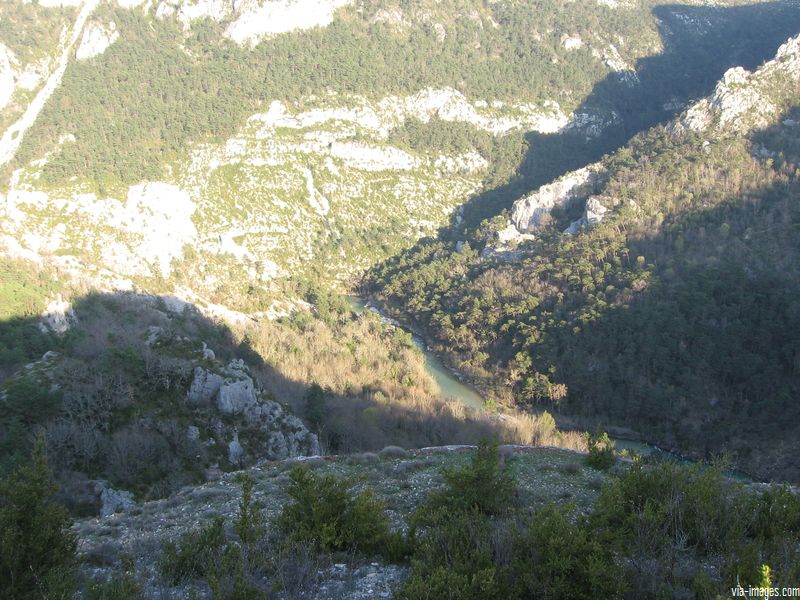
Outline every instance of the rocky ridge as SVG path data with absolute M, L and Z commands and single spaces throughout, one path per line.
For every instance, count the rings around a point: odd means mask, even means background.
M 685 111 L 677 122 L 672 125 L 672 130 L 678 133 L 685 130 L 700 132 L 728 132 L 741 134 L 756 128 L 765 126 L 781 109 L 781 100 L 785 92 L 784 86 L 788 80 L 800 84 L 800 35 L 790 39 L 779 48 L 774 59 L 766 62 L 753 73 L 739 66 L 728 70 L 710 97 L 701 100 Z
M 104 198 L 80 184 L 60 191 L 43 191 L 38 184 L 38 172 L 47 157 L 14 174 L 0 206 L 4 218 L 1 232 L 7 252 L 20 256 L 48 256 L 64 269 L 83 270 L 90 266 L 113 277 L 103 276 L 105 285 L 155 276 L 167 279 L 182 260 L 184 247 L 191 246 L 203 260 L 193 281 L 195 294 L 216 287 L 218 280 L 213 264 L 236 263 L 244 281 L 265 282 L 303 267 L 323 253 L 332 277 L 345 280 L 375 261 L 365 255 L 373 231 L 381 231 L 389 220 L 399 226 L 392 245 L 434 232 L 462 200 L 478 190 L 489 163 L 475 150 L 459 155 L 416 153 L 389 145 L 385 138 L 409 119 L 464 122 L 498 136 L 512 130 L 534 130 L 547 133 L 574 126 L 554 103 L 543 106 L 469 100 L 455 89 L 426 89 L 407 97 L 388 97 L 374 103 L 365 98 L 309 97 L 300 111 L 275 100 L 266 112 L 253 115 L 239 133 L 222 144 L 197 146 L 171 180 L 147 182 L 130 187 L 123 199 L 116 195 Z M 356 234 L 356 244 L 340 245 L 338 239 Z M 70 135 L 64 135 L 61 143 L 70 143 Z

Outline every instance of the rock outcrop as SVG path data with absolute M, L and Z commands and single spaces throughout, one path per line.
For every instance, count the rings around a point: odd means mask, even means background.
M 189 389 L 187 393 L 187 399 L 192 405 L 209 404 L 219 391 L 223 383 L 223 378 L 215 373 L 210 372 L 199 366 L 194 369 L 194 375 Z
M 248 366 L 240 359 L 233 359 L 225 368 L 217 363 L 218 373 L 202 367 L 195 367 L 187 395 L 188 402 L 195 406 L 214 406 L 219 414 L 228 419 L 236 419 L 241 429 L 231 430 L 221 421 L 216 421 L 217 435 L 227 440 L 233 435 L 233 441 L 227 443 L 229 461 L 233 464 L 241 464 L 248 459 L 266 458 L 272 460 L 294 456 L 319 454 L 320 448 L 317 436 L 309 431 L 299 418 L 285 412 L 282 406 L 276 402 L 267 399 L 252 378 Z M 238 440 L 240 431 L 259 432 L 264 446 L 247 448 Z M 210 349 L 204 344 L 203 353 Z M 215 360 L 206 358 L 211 362 Z
M 565 207 L 575 200 L 585 197 L 592 193 L 599 168 L 595 164 L 568 174 L 547 185 L 541 187 L 534 192 L 516 201 L 513 206 L 511 220 L 517 231 L 522 234 L 534 233 L 543 226 L 549 217 L 552 210 L 557 207 Z
M 108 47 L 118 39 L 119 35 L 114 22 L 110 21 L 108 24 L 93 23 L 89 24 L 85 29 L 79 45 L 76 51 L 76 60 L 86 60 L 102 54 Z
M 353 0 L 267 0 L 260 2 L 256 0 L 243 0 L 239 2 L 231 2 L 227 0 L 200 0 L 196 1 L 172 0 L 160 2 L 156 9 L 156 16 L 162 18 L 175 15 L 187 32 L 194 21 L 208 18 L 218 22 L 229 22 L 224 34 L 239 45 L 257 45 L 261 40 L 278 34 L 317 27 L 325 27 L 333 21 L 334 13 L 340 8 L 350 4 Z
M 727 71 L 711 96 L 701 100 L 690 107 L 669 129 L 679 134 L 684 130 L 699 131 L 728 131 L 743 134 L 751 129 L 766 126 L 779 110 L 778 103 L 787 81 L 800 82 L 800 35 L 790 39 L 779 48 L 774 59 L 766 62 L 753 73 L 741 67 L 736 67 Z
M 108 486 L 106 482 L 102 481 L 96 486 L 99 492 L 101 504 L 100 513 L 101 518 L 117 513 L 131 511 L 136 505 L 132 493 L 124 490 L 116 490 Z
M 43 331 L 51 331 L 60 335 L 66 333 L 74 322 L 76 321 L 76 317 L 70 303 L 62 298 L 60 293 L 57 298 L 51 301 L 47 306 L 41 315 L 40 329 Z
M 569 227 L 563 233 L 571 235 L 577 234 L 581 230 L 585 228 L 590 229 L 598 225 L 603 221 L 604 217 L 608 210 L 597 197 L 591 197 L 587 199 L 584 212 L 581 218 L 571 223 Z
M 17 73 L 15 67 L 17 61 L 12 51 L 4 44 L 0 43 L 0 110 L 6 107 L 12 97 L 15 87 Z

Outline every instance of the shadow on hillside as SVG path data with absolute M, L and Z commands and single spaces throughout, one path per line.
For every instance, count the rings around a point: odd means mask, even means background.
M 668 120 L 687 103 L 710 94 L 727 69 L 737 66 L 753 69 L 774 56 L 778 47 L 790 37 L 800 32 L 800 7 L 791 2 L 771 2 L 753 5 L 729 7 L 668 4 L 653 9 L 664 48 L 663 53 L 639 60 L 635 67 L 638 83 L 621 73 L 613 73 L 597 84 L 575 113 L 603 120 L 608 123 L 597 137 L 589 137 L 573 128 L 554 134 L 527 133 L 528 150 L 515 179 L 506 186 L 484 192 L 467 200 L 463 206 L 463 223 L 454 223 L 440 231 L 439 238 L 447 240 L 464 239 L 464 230 L 474 229 L 483 219 L 490 218 L 509 208 L 521 196 L 569 172 L 597 161 L 605 154 L 618 149 L 637 133 Z
M 557 365 L 559 380 L 568 386 L 571 400 L 564 410 L 574 425 L 591 428 L 602 422 L 631 427 L 653 443 L 709 458 L 730 451 L 739 468 L 762 478 L 800 481 L 800 468 L 795 457 L 800 448 L 800 347 L 797 334 L 800 329 L 800 286 L 798 276 L 800 211 L 796 209 L 800 188 L 796 181 L 791 185 L 780 183 L 746 194 L 761 200 L 742 202 L 736 196 L 723 201 L 715 208 L 693 212 L 684 227 L 662 227 L 654 235 L 628 242 L 629 256 L 645 256 L 652 283 L 630 301 L 602 309 L 595 319 L 576 328 L 572 319 L 542 336 L 541 363 Z
M 94 293 L 73 300 L 70 328 L 61 336 L 42 330 L 40 316 L 0 320 L 0 340 L 14 351 L 0 353 L 0 367 L 7 377 L 0 377 L 0 475 L 26 459 L 36 432 L 44 431 L 50 459 L 74 513 L 92 514 L 97 508 L 96 479 L 108 480 L 115 487 L 130 490 L 145 498 L 161 497 L 203 479 L 208 468 L 234 469 L 228 458 L 229 444 L 237 430 L 249 464 L 266 456 L 268 436 L 245 416 L 220 413 L 214 399 L 190 402 L 186 395 L 200 368 L 223 374 L 232 359 L 243 359 L 255 380 L 269 396 L 302 418 L 319 435 L 326 453 L 377 451 L 388 445 L 409 447 L 469 443 L 501 433 L 502 423 L 485 415 L 464 416 L 432 398 L 414 403 L 398 392 L 400 382 L 379 382 L 345 395 L 322 390 L 312 407 L 309 402 L 309 382 L 291 380 L 261 358 L 245 335 L 207 317 L 193 306 L 173 298 L 124 293 Z M 347 311 L 339 319 L 364 319 Z M 288 322 L 281 327 L 303 327 Z

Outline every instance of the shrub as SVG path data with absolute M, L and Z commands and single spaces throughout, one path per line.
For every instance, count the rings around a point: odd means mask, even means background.
M 402 458 L 406 458 L 410 456 L 409 452 L 403 448 L 398 446 L 390 446 L 392 445 L 384 447 L 379 453 L 380 458 L 385 459 Z
M 509 583 L 510 596 L 520 598 L 535 598 L 559 600 L 606 598 L 617 598 L 623 589 L 623 575 L 610 550 L 582 518 L 573 524 L 569 508 L 560 508 L 552 505 L 534 515 L 527 530 L 519 538 L 514 547 L 512 563 L 504 574 Z
M 443 474 L 446 484 L 446 488 L 431 495 L 420 512 L 412 520 L 412 532 L 416 521 L 425 524 L 425 513 L 445 508 L 452 512 L 473 510 L 486 515 L 497 515 L 507 512 L 512 506 L 515 493 L 515 486 L 508 465 L 501 461 L 497 443 L 482 442 L 469 464 L 461 468 L 447 469 Z
M 209 526 L 195 531 L 191 531 L 182 536 L 177 542 L 168 542 L 164 545 L 159 567 L 160 572 L 169 582 L 176 584 L 189 579 L 205 577 L 217 567 L 222 552 L 225 546 L 224 523 L 222 517 L 217 516 Z
M 499 588 L 493 558 L 491 539 L 491 525 L 488 517 L 476 509 L 457 511 L 442 506 L 426 511 L 426 527 L 422 535 L 415 542 L 412 563 L 412 573 L 398 597 L 404 600 L 451 598 L 480 600 L 506 597 Z
M 242 498 L 240 502 L 238 514 L 234 522 L 234 530 L 243 544 L 247 546 L 255 543 L 264 536 L 264 519 L 262 514 L 260 505 L 253 501 L 253 494 L 254 480 L 250 475 L 242 474 L 236 477 L 242 488 Z
M 35 444 L 30 463 L 18 469 L 0 484 L 0 597 L 22 600 L 29 598 L 71 598 L 74 582 L 74 571 L 76 547 L 76 538 L 69 530 L 70 522 L 66 509 L 52 501 L 53 494 L 57 491 L 57 486 L 53 484 L 45 456 L 43 436 L 39 436 Z
M 390 542 L 389 522 L 382 505 L 370 489 L 356 494 L 352 494 L 353 481 L 334 477 L 329 475 L 319 476 L 300 466 L 291 470 L 288 493 L 293 502 L 286 504 L 278 518 L 278 526 L 288 543 L 305 542 L 313 544 L 317 549 L 329 551 L 356 550 L 368 553 L 386 551 Z
M 614 447 L 614 443 L 610 439 L 607 433 L 603 432 L 602 434 L 594 435 L 586 434 L 586 440 L 589 453 L 586 459 L 586 464 L 592 468 L 605 471 L 611 468 L 615 462 Z

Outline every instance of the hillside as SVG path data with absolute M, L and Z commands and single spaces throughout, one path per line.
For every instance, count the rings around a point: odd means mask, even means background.
M 798 497 L 787 488 L 747 485 L 727 481 L 715 468 L 707 470 L 670 464 L 620 463 L 608 473 L 588 467 L 580 454 L 545 448 L 501 447 L 499 451 L 450 446 L 410 452 L 392 446 L 378 453 L 264 463 L 259 466 L 102 519 L 85 519 L 75 524 L 86 594 L 117 593 L 119 597 L 151 596 L 194 597 L 300 598 L 449 597 L 525 598 L 535 591 L 544 598 L 654 598 L 659 597 L 712 598 L 736 586 L 759 585 L 760 564 L 769 564 L 771 584 L 782 587 L 792 582 L 797 570 Z M 479 493 L 475 507 L 459 507 L 459 502 Z M 383 529 L 378 546 L 368 540 Z M 349 510 L 357 510 L 359 522 L 350 521 Z
M 797 311 L 797 107 L 800 102 L 800 70 L 798 38 L 792 38 L 767 62 L 752 73 L 740 68 L 729 70 L 709 98 L 697 102 L 671 123 L 636 136 L 628 145 L 585 170 L 571 174 L 518 199 L 510 210 L 472 230 L 452 229 L 376 269 L 369 280 L 376 297 L 422 327 L 439 351 L 494 396 L 511 405 L 549 408 L 562 416 L 562 424 L 606 428 L 615 427 L 682 452 L 706 458 L 726 451 L 743 470 L 764 478 L 799 478 L 796 464 L 798 367 Z
M 28 130 L 3 143 L 20 146 L 6 162 L 1 240 L 8 254 L 23 258 L 46 258 L 64 270 L 91 276 L 111 287 L 174 293 L 248 312 L 264 311 L 293 292 L 296 281 L 322 281 L 345 288 L 368 269 L 456 218 L 475 223 L 524 189 L 598 157 L 708 90 L 730 65 L 756 66 L 800 26 L 800 17 L 793 2 L 728 2 L 717 5 L 660 5 L 645 0 L 621 3 L 410 3 L 317 3 L 309 21 L 281 2 L 245 3 L 233 9 L 225 3 L 100 3 L 73 39 L 62 42 L 66 70 Z M 265 26 L 259 10 L 273 11 L 274 24 Z

